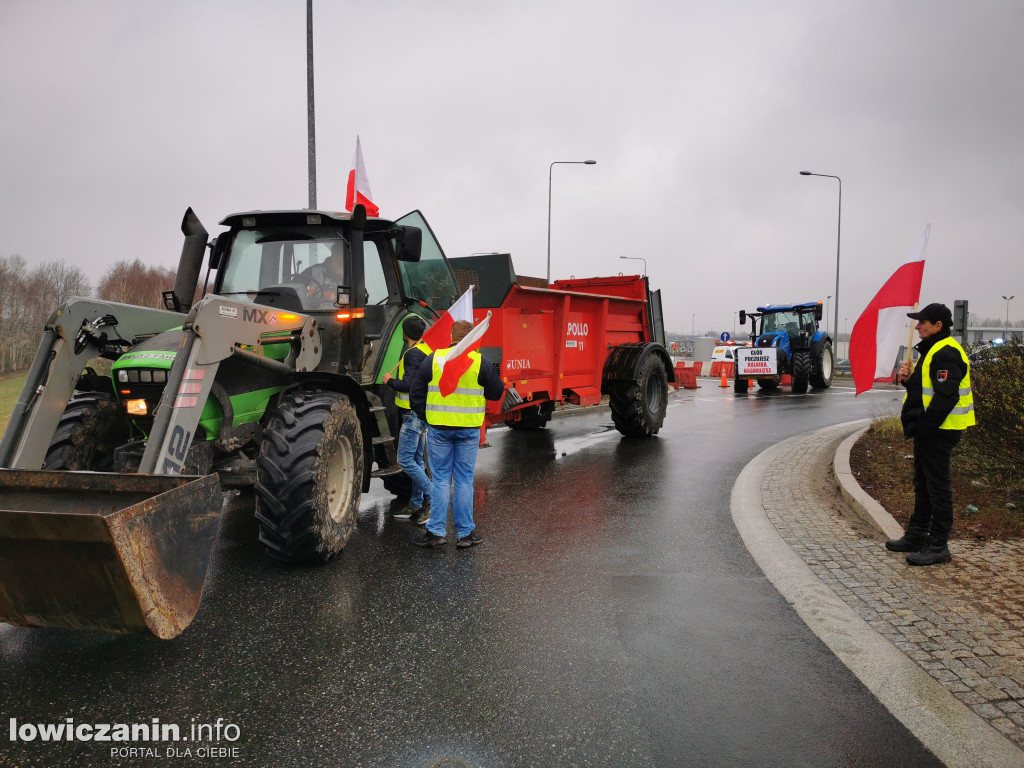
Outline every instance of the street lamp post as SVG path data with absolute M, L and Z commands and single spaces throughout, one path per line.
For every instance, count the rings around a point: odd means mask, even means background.
M 1008 340 L 1008 312 L 1009 302 L 1014 298 L 1014 294 L 1009 296 L 1001 296 L 1006 302 L 1006 318 L 1004 332 L 1004 342 Z
M 691 336 L 695 336 L 695 313 L 692 314 L 691 323 Z
M 547 251 L 547 283 L 550 284 L 551 280 L 551 260 L 550 255 L 551 233 L 551 206 L 552 178 L 553 166 L 556 164 L 582 164 L 593 165 L 598 162 L 595 160 L 586 160 L 584 161 L 555 161 L 550 164 L 549 169 L 549 188 L 548 211 Z
M 825 323 L 826 327 L 825 330 L 827 334 L 828 328 L 827 323 L 829 302 L 831 298 L 830 294 L 826 299 Z
M 647 274 L 646 260 L 642 257 L 636 257 L 620 256 L 619 259 L 632 260 L 641 260 L 643 263 L 643 274 L 646 278 Z
M 816 176 L 836 179 L 839 184 L 839 195 L 837 227 L 837 247 L 836 270 L 836 279 L 835 296 L 837 300 L 835 309 L 834 324 L 834 328 L 838 328 L 839 290 L 840 258 L 841 230 L 841 206 L 842 190 L 840 177 L 833 175 L 815 173 L 804 171 L 799 171 L 800 175 L 807 176 Z

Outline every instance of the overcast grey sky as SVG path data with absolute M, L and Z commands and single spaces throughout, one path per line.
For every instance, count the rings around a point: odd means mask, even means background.
M 317 0 L 314 4 L 319 208 L 340 211 L 357 133 L 376 202 L 386 218 L 422 209 L 449 256 L 507 250 L 520 274 L 545 275 L 549 163 L 596 158 L 597 166 L 555 165 L 553 176 L 551 251 L 553 278 L 638 272 L 642 262 L 620 261 L 622 255 L 645 258 L 653 286 L 662 288 L 669 331 L 733 330 L 734 311 L 759 304 L 818 300 L 835 293 L 838 185 L 834 179 L 798 176 L 800 170 L 839 175 L 843 184 L 839 323 L 849 327 L 931 222 L 922 302 L 968 299 L 973 313 L 1003 318 L 1009 293 L 1011 320 L 1024 317 L 1024 261 L 1020 246 L 1024 201 L 1024 3 L 935 0 L 654 1 L 363 2 Z M 190 204 L 213 234 L 224 215 L 241 210 L 306 207 L 307 195 L 305 1 L 301 0 L 0 0 L 0 255 L 20 254 L 31 264 L 62 258 L 83 268 L 95 282 L 115 260 L 137 258 L 173 268 L 181 252 L 181 213 Z

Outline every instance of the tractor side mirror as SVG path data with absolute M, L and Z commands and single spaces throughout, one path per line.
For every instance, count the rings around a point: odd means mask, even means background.
M 422 231 L 420 228 L 406 225 L 398 225 L 398 235 L 396 239 L 397 247 L 397 252 L 396 257 L 399 261 L 410 262 L 419 262 L 421 258 L 422 242 Z
M 820 301 L 815 307 L 814 313 L 816 321 L 821 321 L 823 316 L 823 309 Z
M 229 251 L 233 238 L 229 233 L 222 233 L 214 238 L 210 258 L 210 269 L 218 269 L 224 255 Z
M 747 316 L 745 310 L 739 310 L 739 323 L 741 326 L 746 324 Z

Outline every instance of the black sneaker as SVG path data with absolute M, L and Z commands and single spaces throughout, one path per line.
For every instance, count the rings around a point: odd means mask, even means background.
M 425 547 L 437 547 L 444 546 L 447 542 L 446 536 L 437 536 L 428 530 L 424 530 L 413 533 L 412 540 L 416 546 Z
M 885 546 L 889 551 L 900 552 L 917 552 L 927 545 L 928 541 L 926 534 L 905 533 L 901 538 L 893 540 L 889 540 L 885 542 Z
M 456 546 L 460 548 L 467 548 L 476 545 L 481 544 L 483 541 L 482 537 L 473 530 L 468 536 L 457 538 Z
M 423 511 L 427 508 L 425 504 L 416 507 L 411 504 L 408 504 L 396 513 L 393 515 L 394 519 L 399 519 L 403 520 L 412 517 L 418 518 Z
M 919 551 L 907 555 L 906 559 L 908 564 L 915 566 L 928 566 L 951 561 L 951 554 L 948 549 L 947 545 L 928 544 Z

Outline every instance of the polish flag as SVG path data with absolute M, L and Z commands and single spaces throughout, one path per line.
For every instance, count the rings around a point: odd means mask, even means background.
M 907 313 L 913 311 L 919 300 L 927 246 L 930 233 L 930 223 L 918 242 L 901 265 L 884 284 L 855 323 L 851 336 L 849 357 L 857 395 L 870 389 L 875 380 L 891 381 L 893 366 L 901 345 L 906 342 Z
M 461 378 L 469 368 L 472 362 L 468 353 L 480 347 L 487 330 L 492 313 L 488 311 L 483 321 L 469 332 L 456 346 L 451 349 L 445 358 L 440 364 L 442 374 L 438 385 L 441 395 L 447 397 L 455 391 Z
M 464 320 L 473 323 L 473 313 L 472 286 L 425 331 L 420 341 L 429 346 L 432 350 L 446 348 L 451 345 L 451 337 L 450 333 L 454 322 Z
M 372 194 L 362 157 L 360 140 L 357 135 L 356 149 L 351 168 L 348 177 L 345 209 L 351 212 L 356 204 L 361 204 L 365 206 L 367 217 L 379 217 L 379 207 L 372 202 Z

